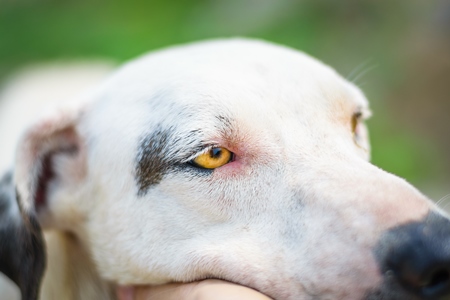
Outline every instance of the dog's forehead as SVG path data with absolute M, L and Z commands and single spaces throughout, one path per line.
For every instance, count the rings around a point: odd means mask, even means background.
M 244 113 L 248 116 L 257 113 L 268 113 L 272 112 L 288 116 L 294 114 L 311 114 L 313 110 L 318 112 L 341 111 L 353 110 L 355 106 L 367 106 L 364 98 L 357 88 L 345 81 L 333 70 L 315 59 L 295 50 L 258 41 L 240 40 L 222 40 L 172 48 L 150 54 L 130 63 L 117 73 L 106 87 L 109 94 L 128 106 L 133 102 L 141 105 L 144 100 L 151 103 L 153 110 L 169 111 L 170 105 L 182 106 L 187 105 L 192 111 L 225 110 Z

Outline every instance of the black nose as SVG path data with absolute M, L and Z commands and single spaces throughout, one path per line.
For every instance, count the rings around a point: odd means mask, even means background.
M 420 299 L 441 299 L 447 296 L 450 297 L 450 221 L 442 216 L 435 214 L 431 214 L 422 222 L 418 222 L 405 225 L 396 228 L 390 232 L 390 244 L 387 248 L 385 259 L 385 266 L 384 270 L 387 276 L 393 276 L 396 281 L 406 290 Z

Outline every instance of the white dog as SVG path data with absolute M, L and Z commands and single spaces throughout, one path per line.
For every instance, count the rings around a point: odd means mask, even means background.
M 450 222 L 432 203 L 405 181 L 383 171 L 369 163 L 369 145 L 364 121 L 370 114 L 366 99 L 358 88 L 315 59 L 291 49 L 262 42 L 236 39 L 200 43 L 168 49 L 139 58 L 120 69 L 85 100 L 44 116 L 26 131 L 17 148 L 13 180 L 3 180 L 19 202 L 22 217 L 28 221 L 36 216 L 46 233 L 48 264 L 41 290 L 41 299 L 113 299 L 115 286 L 194 281 L 209 278 L 219 278 L 253 288 L 275 299 L 438 299 L 450 294 Z M 23 272 L 25 267 L 18 265 L 18 273 Z M 35 228 L 32 235 L 39 241 Z

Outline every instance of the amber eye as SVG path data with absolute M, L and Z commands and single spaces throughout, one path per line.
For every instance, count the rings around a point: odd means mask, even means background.
M 191 163 L 198 167 L 208 169 L 213 169 L 218 168 L 232 161 L 233 157 L 233 153 L 228 150 L 228 149 L 220 147 L 216 147 L 209 150 L 209 151 L 198 156 Z

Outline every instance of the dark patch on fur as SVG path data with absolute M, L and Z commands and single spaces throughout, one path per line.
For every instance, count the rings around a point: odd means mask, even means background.
M 45 247 L 41 229 L 34 214 L 26 214 L 20 205 L 19 196 L 13 185 L 11 173 L 7 173 L 0 182 L 0 271 L 17 284 L 21 291 L 23 300 L 32 300 L 37 299 L 41 282 L 45 268 L 46 260 Z M 18 213 L 9 213 L 16 208 Z
M 164 174 L 169 168 L 167 155 L 165 155 L 170 136 L 170 131 L 158 129 L 152 134 L 143 138 L 139 145 L 136 170 L 136 178 L 139 190 L 137 195 L 142 196 L 151 186 L 160 182 Z
M 149 188 L 159 183 L 165 174 L 171 170 L 178 171 L 189 169 L 190 166 L 183 161 L 193 154 L 200 151 L 207 146 L 202 144 L 198 137 L 201 133 L 200 129 L 191 131 L 186 135 L 182 137 L 176 134 L 175 128 L 171 127 L 163 129 L 159 125 L 156 130 L 151 134 L 142 138 L 139 144 L 136 162 L 135 176 L 137 183 L 139 196 L 145 195 Z
M 376 258 L 383 276 L 383 283 L 379 288 L 370 292 L 367 296 L 366 300 L 378 300 L 382 299 L 391 300 L 418 299 L 427 300 L 450 299 L 450 292 L 449 288 L 444 289 L 440 292 L 427 293 L 427 290 L 422 287 L 416 288 L 404 280 L 401 272 L 404 270 L 405 260 L 410 266 L 409 268 L 421 270 L 428 267 L 437 265 L 450 271 L 450 221 L 442 216 L 435 213 L 429 213 L 423 221 L 411 222 L 393 228 L 386 232 L 381 238 L 374 252 Z
M 164 129 L 162 125 L 158 125 L 153 133 L 142 137 L 139 143 L 137 154 L 135 172 L 135 177 L 138 188 L 138 196 L 142 196 L 146 194 L 149 189 L 160 182 L 165 174 L 171 170 L 178 172 L 186 172 L 194 176 L 201 176 L 210 175 L 212 171 L 194 167 L 184 160 L 208 147 L 217 145 L 208 144 L 202 140 L 202 129 L 194 129 L 180 136 L 175 127 L 168 127 Z M 210 126 L 214 126 L 221 135 L 226 136 L 232 127 L 232 123 L 231 119 L 223 115 L 216 115 L 214 123 Z M 185 108 L 179 118 L 192 118 L 192 109 Z
M 204 176 L 212 174 L 212 170 L 204 170 L 193 166 L 186 160 L 192 155 L 201 151 L 206 147 L 211 146 L 201 141 L 201 130 L 193 130 L 181 137 L 176 132 L 174 128 L 162 129 L 159 125 L 156 130 L 151 134 L 142 138 L 139 144 L 135 170 L 135 177 L 138 187 L 138 196 L 144 196 L 151 187 L 159 183 L 168 172 L 172 172 L 185 173 L 189 176 Z

